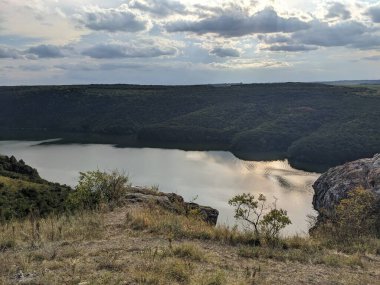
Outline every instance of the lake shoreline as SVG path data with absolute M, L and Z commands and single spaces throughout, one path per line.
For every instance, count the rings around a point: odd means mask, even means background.
M 239 159 L 246 161 L 258 160 L 263 161 L 270 161 L 287 159 L 290 165 L 296 169 L 309 172 L 322 173 L 335 165 L 317 164 L 297 161 L 289 158 L 286 152 L 276 151 L 260 152 L 232 150 L 228 144 L 218 143 L 190 143 L 164 142 L 142 141 L 138 139 L 137 135 L 113 135 L 63 132 L 52 132 L 44 130 L 12 130 L 8 133 L 0 130 L 0 141 L 41 141 L 40 145 L 45 145 L 90 144 L 106 144 L 118 148 L 148 148 L 171 149 L 175 149 L 187 151 L 225 151 L 229 152 Z

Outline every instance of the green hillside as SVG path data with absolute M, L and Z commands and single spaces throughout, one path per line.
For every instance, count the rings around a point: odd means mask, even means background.
M 337 86 L 309 83 L 284 83 L 278 84 L 175 86 L 99 85 L 71 86 L 0 87 L 0 105 L 5 106 L 0 113 L 0 139 L 17 139 L 62 137 L 68 142 L 114 143 L 123 146 L 144 146 L 177 147 L 191 149 L 212 149 L 229 150 L 243 158 L 249 158 L 252 153 L 275 152 L 282 157 L 288 157 L 293 164 L 300 164 L 310 163 L 331 166 L 380 152 L 380 97 L 376 88 Z
M 52 212 L 62 212 L 66 207 L 64 202 L 71 189 L 67 186 L 63 186 L 56 183 L 49 182 L 41 178 L 35 169 L 25 164 L 22 160 L 17 161 L 15 157 L 0 156 L 0 222 L 16 218 L 21 218 L 26 216 L 32 212 L 39 215 L 44 216 Z

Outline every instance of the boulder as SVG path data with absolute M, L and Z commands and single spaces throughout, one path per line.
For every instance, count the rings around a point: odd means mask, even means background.
M 217 224 L 218 214 L 219 216 L 219 211 L 211 207 L 206 206 L 202 206 L 198 204 L 194 203 L 190 202 L 192 203 L 185 203 L 188 212 L 189 210 L 191 211 L 193 210 L 198 211 L 203 219 L 210 224 L 215 225 Z
M 318 221 L 329 216 L 342 199 L 347 198 L 349 192 L 359 187 L 362 187 L 367 190 L 373 192 L 380 200 L 380 154 L 376 154 L 373 158 L 369 158 L 361 159 L 338 166 L 330 169 L 325 173 L 321 175 L 313 185 L 314 191 L 313 204 L 314 208 L 319 214 Z
M 216 209 L 207 206 L 203 206 L 192 202 L 185 202 L 182 196 L 174 193 L 165 193 L 141 187 L 131 187 L 131 188 L 126 196 L 126 203 L 145 203 L 154 204 L 159 206 L 169 211 L 179 214 L 183 215 L 187 215 L 192 212 L 198 212 L 204 221 L 212 225 L 216 225 L 219 213 Z

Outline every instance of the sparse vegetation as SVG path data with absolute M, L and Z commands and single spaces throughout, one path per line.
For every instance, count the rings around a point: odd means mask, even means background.
M 136 206 L 115 208 L 112 212 L 107 209 L 78 213 L 70 216 L 39 218 L 39 239 L 32 244 L 33 228 L 30 220 L 16 221 L 0 226 L 1 244 L 6 244 L 8 239 L 16 242 L 0 251 L 0 284 L 14 284 L 28 281 L 28 284 L 77 284 L 81 283 L 96 284 L 162 284 L 203 284 L 208 285 L 231 284 L 269 284 L 278 283 L 285 284 L 308 283 L 311 279 L 316 284 L 358 284 L 362 282 L 366 284 L 376 284 L 379 276 L 378 257 L 361 253 L 345 254 L 323 247 L 318 241 L 305 237 L 298 237 L 281 239 L 281 246 L 252 245 L 244 232 L 219 226 L 213 227 L 196 218 L 176 215 L 180 219 L 174 220 L 174 214 L 158 207 L 152 209 Z M 135 220 L 145 219 L 145 224 L 137 229 L 133 227 Z M 173 229 L 181 230 L 181 234 L 176 233 Z M 158 220 L 169 221 L 160 224 Z M 289 276 L 286 272 L 293 272 Z
M 167 210 L 153 203 L 124 205 L 123 200 L 130 186 L 127 176 L 116 171 L 110 173 L 98 171 L 81 172 L 78 187 L 69 194 L 69 201 L 75 205 L 75 209 L 58 213 L 53 211 L 46 215 L 40 215 L 33 210 L 24 218 L 5 220 L 0 226 L 0 284 L 158 284 L 220 285 L 227 284 L 285 284 L 310 283 L 311 279 L 316 284 L 375 284 L 380 276 L 379 265 L 380 241 L 371 235 L 360 234 L 359 239 L 352 239 L 350 243 L 328 243 L 326 237 L 281 237 L 278 232 L 290 222 L 285 212 L 274 205 L 269 208 L 263 195 L 256 198 L 249 194 L 239 195 L 230 200 L 230 204 L 235 207 L 237 217 L 249 221 L 250 226 L 257 225 L 248 231 L 221 225 L 213 226 L 200 219 L 196 213 L 179 213 Z M 372 198 L 359 189 L 340 204 L 337 209 L 341 230 L 355 237 L 356 229 L 347 218 L 358 218 L 373 202 Z M 354 224 L 361 227 L 362 232 L 372 228 L 372 219 Z M 143 191 L 159 194 L 157 186 Z M 347 213 L 353 206 L 355 211 Z

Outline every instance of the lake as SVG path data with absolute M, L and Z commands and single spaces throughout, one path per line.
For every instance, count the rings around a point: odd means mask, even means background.
M 318 177 L 319 173 L 311 173 L 292 168 L 287 161 L 243 161 L 226 151 L 185 151 L 173 149 L 143 148 L 116 148 L 111 145 L 89 144 L 63 144 L 41 145 L 35 141 L 0 141 L 0 154 L 7 155 L 13 155 L 18 159 L 22 159 L 29 165 L 37 169 L 40 175 L 47 180 L 75 186 L 77 182 L 80 171 L 95 170 L 111 170 L 115 169 L 124 170 L 129 176 L 133 185 L 145 186 L 158 185 L 160 190 L 164 192 L 173 192 L 183 196 L 187 200 L 193 200 L 197 203 L 210 206 L 219 210 L 220 214 L 218 222 L 222 224 L 234 225 L 233 210 L 228 204 L 228 200 L 236 194 L 247 192 L 258 195 L 260 193 L 266 195 L 269 201 L 274 201 L 273 197 L 277 198 L 277 206 L 286 209 L 293 224 L 286 228 L 284 234 L 306 234 L 308 229 L 307 215 L 311 214 L 315 215 L 312 205 L 313 190 L 311 186 Z

